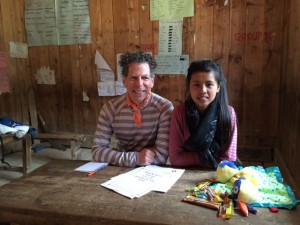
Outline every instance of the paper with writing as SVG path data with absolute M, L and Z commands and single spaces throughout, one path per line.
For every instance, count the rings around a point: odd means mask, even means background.
M 167 192 L 175 183 L 180 177 L 183 174 L 184 170 L 180 169 L 164 168 L 157 166 L 153 166 L 149 165 L 151 166 L 140 167 L 123 174 L 113 177 L 108 181 L 100 185 L 113 190 L 120 194 L 130 198 L 138 198 L 152 191 Z

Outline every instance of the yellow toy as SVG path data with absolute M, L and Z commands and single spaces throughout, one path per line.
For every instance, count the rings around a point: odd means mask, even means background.
M 255 170 L 250 167 L 246 167 L 240 170 L 236 167 L 234 163 L 229 161 L 223 161 L 218 165 L 216 173 L 217 177 L 217 181 L 224 183 L 229 182 L 233 183 L 232 194 L 231 192 L 230 198 L 234 200 L 241 201 L 245 203 L 251 203 L 258 202 L 260 198 L 259 192 L 257 188 L 258 182 L 258 178 Z

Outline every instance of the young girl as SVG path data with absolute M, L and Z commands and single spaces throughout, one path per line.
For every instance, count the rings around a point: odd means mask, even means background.
M 237 135 L 237 128 L 236 115 L 234 109 L 228 105 L 228 100 L 226 82 L 223 72 L 219 64 L 210 60 L 200 60 L 192 62 L 188 70 L 186 81 L 187 98 L 183 104 L 175 108 L 172 114 L 170 127 L 169 146 L 169 154 L 171 165 L 178 167 L 188 167 L 195 166 L 216 168 L 221 160 L 236 161 Z

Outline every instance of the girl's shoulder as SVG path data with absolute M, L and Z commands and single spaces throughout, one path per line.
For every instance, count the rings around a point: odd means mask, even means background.
M 182 114 L 183 113 L 185 113 L 185 105 L 183 102 L 182 104 L 175 106 L 174 111 L 174 112 Z

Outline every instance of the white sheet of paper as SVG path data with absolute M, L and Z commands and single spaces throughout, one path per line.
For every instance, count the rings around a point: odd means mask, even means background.
M 9 41 L 10 49 L 10 57 L 17 58 L 28 58 L 28 48 L 27 44 L 22 43 L 10 42 Z
M 95 59 L 95 63 L 97 67 L 97 72 L 99 79 L 99 81 L 114 81 L 114 74 L 111 68 L 99 52 L 100 51 L 96 50 Z
M 166 55 L 181 55 L 182 53 L 182 31 L 183 21 L 184 20 L 180 19 L 179 20 L 165 21 L 159 21 L 159 54 Z
M 102 81 L 104 82 L 99 82 L 97 83 L 98 91 L 98 95 L 101 96 L 115 96 L 115 81 Z
M 165 168 L 157 166 L 147 166 L 143 167 L 140 167 L 123 174 L 113 177 L 108 181 L 100 185 L 113 190 L 120 194 L 130 198 L 138 198 L 151 191 L 166 192 L 171 188 L 184 172 L 184 170 L 182 169 Z
M 31 46 L 54 45 L 80 44 L 86 44 L 91 43 L 90 21 L 89 10 L 89 1 L 85 0 L 68 1 L 56 0 L 25 0 L 25 23 L 28 45 Z
M 119 63 L 120 59 L 120 58 L 123 53 L 118 53 L 116 57 L 117 63 L 117 79 L 118 81 L 122 81 L 122 69 Z
M 157 170 L 164 174 L 164 179 L 158 184 L 154 187 L 153 187 L 152 191 L 154 191 L 166 193 L 176 182 L 183 174 L 185 170 L 183 169 L 165 168 L 160 167 L 152 165 L 151 164 L 151 169 L 153 170 Z
M 116 95 L 121 95 L 127 92 L 127 90 L 124 86 L 122 81 L 115 81 Z
M 189 55 L 157 55 L 156 54 L 155 59 L 158 65 L 155 71 L 156 71 L 156 74 L 187 74 L 187 70 L 189 66 Z
M 75 169 L 75 171 L 84 172 L 88 172 L 86 173 L 97 171 L 102 169 L 106 167 L 107 167 L 108 163 L 98 162 L 89 162 Z

